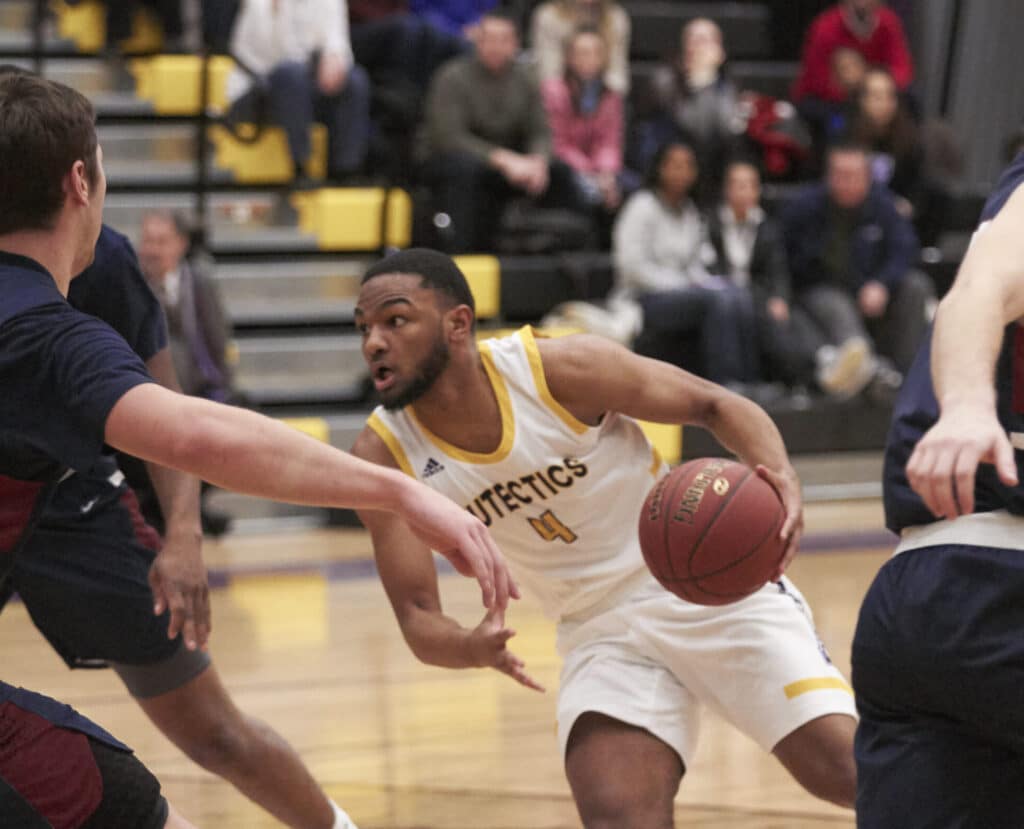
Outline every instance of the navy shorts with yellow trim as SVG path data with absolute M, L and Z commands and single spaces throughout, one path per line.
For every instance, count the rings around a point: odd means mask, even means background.
M 858 774 L 857 819 L 860 829 L 923 829 L 927 827 L 946 829 L 1020 829 L 1024 824 L 1024 555 L 1022 551 L 947 544 L 903 552 L 884 565 L 866 595 L 857 624 L 852 653 L 852 679 L 861 718 L 855 741 Z

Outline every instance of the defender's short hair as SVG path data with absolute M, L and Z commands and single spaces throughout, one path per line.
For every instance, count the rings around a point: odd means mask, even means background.
M 90 184 L 97 183 L 99 172 L 94 110 L 91 103 L 80 93 L 66 86 L 5 65 L 0 80 L 0 235 L 25 230 L 51 229 L 64 202 L 63 179 L 77 161 L 82 161 Z
M 433 290 L 443 295 L 454 305 L 465 304 L 475 313 L 475 301 L 464 275 L 451 257 L 438 251 L 426 248 L 410 248 L 387 256 L 369 268 L 361 280 L 362 285 L 377 276 L 394 273 L 415 275 L 420 277 L 422 286 Z

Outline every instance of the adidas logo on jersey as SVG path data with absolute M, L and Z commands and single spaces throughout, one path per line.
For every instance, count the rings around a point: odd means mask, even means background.
M 446 468 L 439 462 L 431 457 L 428 460 L 422 472 L 422 478 L 428 478 L 444 470 Z

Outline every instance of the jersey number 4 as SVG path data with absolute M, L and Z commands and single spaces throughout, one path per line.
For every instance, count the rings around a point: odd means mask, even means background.
M 558 538 L 569 545 L 577 540 L 577 535 L 557 518 L 552 511 L 547 510 L 538 518 L 529 518 L 528 520 L 531 526 L 541 537 L 544 541 L 552 542 Z

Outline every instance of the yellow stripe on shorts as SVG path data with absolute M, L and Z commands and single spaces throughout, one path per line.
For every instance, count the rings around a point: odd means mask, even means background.
M 853 690 L 841 677 L 822 677 L 810 678 L 791 683 L 784 687 L 784 692 L 787 699 L 792 699 L 805 693 L 821 690 L 841 690 L 853 695 Z

